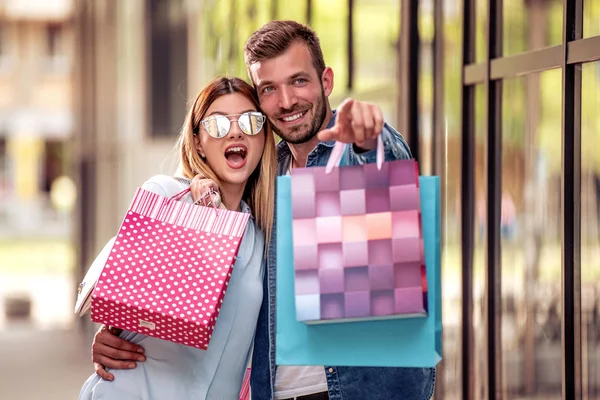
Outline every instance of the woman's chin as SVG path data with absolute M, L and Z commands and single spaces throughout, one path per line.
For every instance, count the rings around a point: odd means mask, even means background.
M 217 174 L 220 181 L 224 184 L 237 186 L 238 185 L 246 185 L 246 184 L 253 172 L 258 166 L 260 160 L 246 159 L 244 165 L 240 168 L 232 168 L 226 163 L 219 168 L 220 173 Z
M 236 171 L 227 171 L 227 173 L 223 175 L 220 179 L 223 184 L 232 185 L 245 185 L 249 178 L 250 174 L 245 171 L 238 170 Z

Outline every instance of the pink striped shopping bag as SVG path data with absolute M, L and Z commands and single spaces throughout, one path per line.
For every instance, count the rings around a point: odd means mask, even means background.
M 250 214 L 193 205 L 178 201 L 189 189 L 170 198 L 139 188 L 136 192 L 120 228 L 110 254 L 92 295 L 91 317 L 93 321 L 206 350 L 226 291 L 240 243 Z
M 251 400 L 250 383 L 251 368 L 247 368 L 243 379 L 242 386 L 239 397 L 239 400 Z

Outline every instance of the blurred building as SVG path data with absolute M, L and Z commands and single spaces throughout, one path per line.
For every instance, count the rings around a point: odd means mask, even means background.
M 440 175 L 443 185 L 443 249 L 444 359 L 438 369 L 436 399 L 543 399 L 600 398 L 600 285 L 600 177 L 600 117 L 600 2 L 593 0 L 506 0 L 502 2 L 478 0 L 416 1 L 384 0 L 344 0 L 284 2 L 279 0 L 93 0 L 75 1 L 74 28 L 77 37 L 75 71 L 75 161 L 78 191 L 76 239 L 79 245 L 78 272 L 80 277 L 103 244 L 115 233 L 136 187 L 155 173 L 174 173 L 177 161 L 173 148 L 188 103 L 213 75 L 226 74 L 246 77 L 242 54 L 244 42 L 253 31 L 270 19 L 293 19 L 310 24 L 320 36 L 326 61 L 335 71 L 334 108 L 346 95 L 376 103 L 383 109 L 386 119 L 406 136 L 423 173 Z
M 74 135 L 73 100 L 73 63 L 74 49 L 73 0 L 41 1 L 2 0 L 0 4 L 0 236 L 47 235 L 67 235 L 70 228 L 69 214 L 51 196 L 53 186 L 62 181 L 56 179 L 70 174 L 71 146 Z
M 78 63 L 76 72 L 78 129 L 77 142 L 77 161 L 80 214 L 79 230 L 86 261 L 116 232 L 134 190 L 152 175 L 159 173 L 173 174 L 176 163 L 174 150 L 176 134 L 183 121 L 189 95 L 201 85 L 197 66 L 200 58 L 194 55 L 197 47 L 188 28 L 197 16 L 197 11 L 184 9 L 182 0 L 154 2 L 157 9 L 151 9 L 148 1 L 77 1 L 77 45 Z M 150 24 L 152 14 L 156 23 Z

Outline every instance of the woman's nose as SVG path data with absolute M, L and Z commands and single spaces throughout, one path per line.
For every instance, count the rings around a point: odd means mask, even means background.
M 242 134 L 242 132 L 239 126 L 239 124 L 238 120 L 232 120 L 231 123 L 230 129 L 228 135 L 229 138 L 236 139 L 241 138 Z

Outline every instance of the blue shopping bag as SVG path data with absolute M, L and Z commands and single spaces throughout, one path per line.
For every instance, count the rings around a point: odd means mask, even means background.
M 307 325 L 297 320 L 296 315 L 294 283 L 294 269 L 291 191 L 291 177 L 279 176 L 277 183 L 277 256 L 276 316 L 276 365 L 320 365 L 396 367 L 435 367 L 442 358 L 441 286 L 440 273 L 441 258 L 440 237 L 440 190 L 438 177 L 419 177 L 423 233 L 426 265 L 428 315 L 422 318 L 396 319 L 316 325 Z

